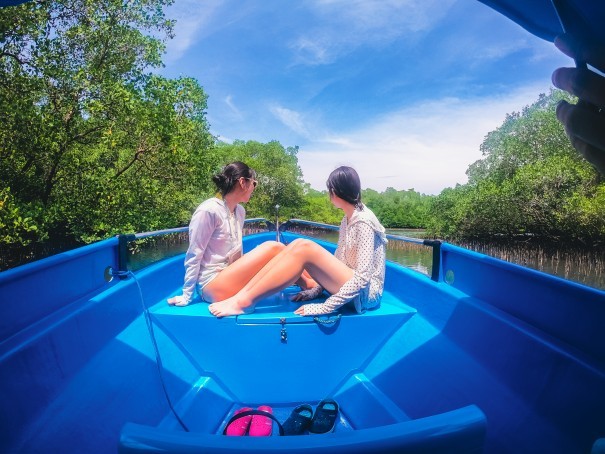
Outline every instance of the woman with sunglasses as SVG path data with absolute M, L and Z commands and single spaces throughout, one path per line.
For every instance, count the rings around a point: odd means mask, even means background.
M 313 241 L 305 239 L 298 239 L 289 244 L 270 261 L 234 296 L 210 305 L 209 310 L 213 315 L 220 317 L 251 312 L 259 300 L 297 282 L 305 269 L 319 285 L 302 291 L 293 297 L 293 301 L 303 301 L 317 298 L 325 288 L 331 295 L 322 303 L 305 304 L 294 312 L 302 316 L 332 313 L 345 304 L 352 304 L 358 313 L 379 305 L 383 292 L 385 271 L 386 239 L 385 230 L 371 210 L 361 202 L 361 187 L 358 173 L 350 167 L 339 167 L 330 174 L 327 183 L 330 199 L 334 206 L 343 210 L 345 215 L 341 223 L 337 249 L 334 255 Z
M 286 246 L 276 241 L 265 242 L 246 254 L 242 255 L 242 232 L 245 216 L 245 209 L 239 204 L 248 202 L 257 184 L 255 171 L 243 162 L 238 161 L 229 164 L 218 174 L 212 177 L 221 196 L 208 199 L 200 204 L 193 215 L 189 227 L 189 247 L 185 257 L 185 276 L 182 294 L 168 299 L 168 305 L 185 306 L 193 301 L 197 290 L 202 300 L 208 302 L 221 301 L 234 295 L 275 256 Z M 315 286 L 315 282 L 305 273 L 298 282 L 304 288 Z

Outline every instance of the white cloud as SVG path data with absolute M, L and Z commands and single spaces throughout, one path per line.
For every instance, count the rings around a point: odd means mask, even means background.
M 318 0 L 307 5 L 317 19 L 314 26 L 310 27 L 303 33 L 291 41 L 290 48 L 295 52 L 295 63 L 313 65 L 330 63 L 343 54 L 349 53 L 361 46 L 381 46 L 403 36 L 409 37 L 415 33 L 430 31 L 444 16 L 455 0 L 373 0 Z
M 227 95 L 224 101 L 227 106 L 232 114 L 238 119 L 242 119 L 244 117 L 243 116 L 240 110 L 235 104 L 233 101 L 233 96 L 231 95 Z
M 312 39 L 308 37 L 300 37 L 289 46 L 296 52 L 296 63 L 308 64 L 310 65 L 330 63 L 332 56 L 330 53 L 329 44 L 322 42 L 323 40 Z
M 479 147 L 488 133 L 501 126 L 507 113 L 518 111 L 535 101 L 539 93 L 547 91 L 547 87 L 527 86 L 516 90 L 505 96 L 467 100 L 451 98 L 422 103 L 386 115 L 351 133 L 332 134 L 301 148 L 298 157 L 305 181 L 315 188 L 321 190 L 325 189 L 325 180 L 332 169 L 340 165 L 350 165 L 359 171 L 363 187 L 382 191 L 389 187 L 400 189 L 414 188 L 418 192 L 437 195 L 444 188 L 466 183 L 467 179 L 465 173 L 469 165 L 482 157 Z
M 167 42 L 165 63 L 169 64 L 179 60 L 187 51 L 194 44 L 205 35 L 209 34 L 221 22 L 216 19 L 216 15 L 218 11 L 223 4 L 223 0 L 205 0 L 203 3 L 198 0 L 176 0 L 166 11 L 167 18 L 176 20 L 175 33 L 175 37 Z
M 366 31 L 379 30 L 388 35 L 404 33 L 408 31 L 417 31 L 431 29 L 435 23 L 439 21 L 454 2 L 454 0 L 351 0 L 318 0 L 310 5 L 318 17 L 334 24 L 340 24 L 351 35 L 356 35 L 355 31 Z
M 530 49 L 531 47 L 527 39 L 517 39 L 509 42 L 494 44 L 482 47 L 477 47 L 477 53 L 472 55 L 474 59 L 481 60 L 496 61 L 526 49 Z
M 560 66 L 574 66 L 574 60 L 556 49 L 552 43 L 544 40 L 534 40 L 532 43 L 532 51 L 531 62 L 537 62 L 550 61 L 549 65 L 554 68 Z
M 306 127 L 302 118 L 301 114 L 295 111 L 277 105 L 273 105 L 269 107 L 271 112 L 276 118 L 290 129 L 300 135 L 304 137 L 308 137 L 308 131 Z

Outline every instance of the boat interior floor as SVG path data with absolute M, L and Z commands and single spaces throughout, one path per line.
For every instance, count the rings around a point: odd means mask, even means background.
M 210 314 L 207 303 L 202 302 L 184 307 L 168 306 L 163 300 L 153 305 L 151 312 L 154 321 L 171 344 L 203 378 L 192 390 L 189 405 L 184 398 L 180 406 L 201 408 L 222 407 L 222 416 L 216 415 L 212 419 L 216 425 L 203 427 L 204 431 L 219 433 L 225 423 L 238 408 L 271 405 L 279 421 L 283 422 L 297 405 L 304 403 L 315 405 L 323 398 L 337 396 L 339 388 L 344 394 L 346 389 L 360 385 L 375 403 L 374 423 L 378 425 L 386 421 L 395 422 L 410 419 L 388 399 L 380 406 L 380 393 L 374 389 L 362 371 L 393 334 L 417 312 L 389 292 L 385 293 L 381 306 L 362 315 L 346 308 L 340 316 L 302 317 L 292 312 L 300 305 L 289 300 L 298 288 L 292 287 L 261 301 L 253 313 L 233 317 L 217 318 Z M 358 425 L 343 406 L 336 430 L 350 430 Z M 163 424 L 175 426 L 174 418 L 167 417 Z M 360 340 L 363 332 L 372 334 Z M 202 393 L 201 388 L 213 391 Z

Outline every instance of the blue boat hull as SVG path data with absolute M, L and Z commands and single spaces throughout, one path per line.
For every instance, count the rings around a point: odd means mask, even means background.
M 0 274 L 0 451 L 15 452 L 239 452 L 455 452 L 589 452 L 594 442 L 605 435 L 605 293 L 445 244 L 441 247 L 440 277 L 437 281 L 389 262 L 382 307 L 361 315 L 346 310 L 333 324 L 291 314 L 296 306 L 287 299 L 291 289 L 262 301 L 252 315 L 215 319 L 202 302 L 183 308 L 167 307 L 165 299 L 181 290 L 184 257 L 170 258 L 135 273 L 135 277 L 106 283 L 102 273 L 107 266 L 118 269 L 117 240 L 111 239 Z M 334 433 L 293 437 L 222 437 L 225 421 L 241 406 L 271 405 L 282 423 L 298 403 L 315 404 L 328 395 L 340 402 L 340 418 Z M 165 388 L 189 432 L 185 432 L 171 412 L 165 398 L 152 343 L 144 320 L 142 301 L 149 309 L 160 354 Z M 257 234 L 244 238 L 247 250 L 275 235 Z

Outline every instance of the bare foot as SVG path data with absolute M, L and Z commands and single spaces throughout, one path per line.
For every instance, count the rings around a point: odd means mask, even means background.
M 217 317 L 222 317 L 234 315 L 239 315 L 247 313 L 253 312 L 254 308 L 252 305 L 242 307 L 242 306 L 238 301 L 233 298 L 228 298 L 228 299 L 215 303 L 209 305 L 209 311 Z
M 184 300 L 183 295 L 179 295 L 168 299 L 167 301 L 169 305 L 180 306 L 185 306 L 189 304 Z

